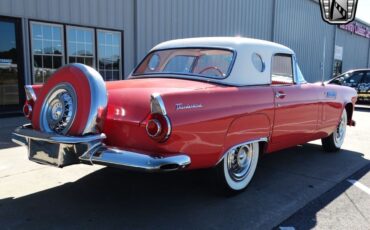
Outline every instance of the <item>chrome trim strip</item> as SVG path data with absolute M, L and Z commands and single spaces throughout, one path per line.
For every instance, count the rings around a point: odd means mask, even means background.
M 35 102 L 37 98 L 37 97 L 32 87 L 32 85 L 25 85 L 24 87 L 26 95 L 26 99 L 28 100 L 32 100 L 31 99 Z
M 92 153 L 91 152 L 87 152 L 79 158 L 83 163 L 96 164 L 116 167 L 134 170 L 149 171 L 151 172 L 156 171 L 172 171 L 182 169 L 190 165 L 191 161 L 190 157 L 186 155 L 176 155 L 165 157 L 153 157 L 146 154 L 124 150 L 112 148 L 101 147 L 96 151 Z
M 217 165 L 224 159 L 228 152 L 232 150 L 241 146 L 257 142 L 268 142 L 268 138 L 266 137 L 262 137 L 262 138 L 250 140 L 251 141 L 244 142 L 233 146 L 223 153 L 222 157 L 219 160 L 216 165 Z
M 163 117 L 166 119 L 167 125 L 168 129 L 167 127 L 167 132 L 165 137 L 163 141 L 166 141 L 169 137 L 172 131 L 172 128 L 170 120 L 167 115 Z

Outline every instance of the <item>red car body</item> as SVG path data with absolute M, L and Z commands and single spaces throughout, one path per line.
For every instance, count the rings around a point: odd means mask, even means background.
M 342 111 L 345 107 L 351 118 L 355 96 L 350 88 L 328 85 L 314 84 L 275 86 L 233 87 L 181 79 L 157 78 L 153 79 L 135 79 L 118 82 L 106 83 L 109 94 L 108 112 L 104 124 L 103 132 L 107 135 L 106 144 L 126 149 L 160 153 L 164 155 L 169 155 L 183 152 L 190 156 L 192 162 L 189 168 L 205 168 L 215 166 L 225 152 L 234 145 L 250 140 L 255 140 L 267 137 L 268 141 L 264 147 L 268 153 L 301 144 L 328 136 L 337 126 Z M 171 136 L 165 143 L 159 143 L 152 140 L 147 134 L 145 128 L 146 117 L 150 114 L 150 95 L 155 92 L 159 92 L 165 104 L 170 106 L 166 107 L 173 129 Z M 187 104 L 200 103 L 204 108 L 178 112 L 175 105 L 180 102 Z M 340 97 L 335 98 L 326 98 L 325 91 L 337 91 Z M 277 91 L 287 93 L 286 97 L 276 99 L 274 95 Z M 125 116 L 114 115 L 122 107 L 126 112 Z M 253 98 L 253 100 L 246 100 L 246 98 Z
M 231 151 L 239 152 L 228 164 L 240 164 L 234 176 L 242 171 L 249 182 L 242 185 L 228 185 L 235 190 L 240 190 L 250 182 L 247 176 L 250 170 L 253 177 L 254 169 L 243 168 L 247 163 L 251 165 L 252 157 L 248 157 L 248 149 L 252 149 L 251 143 L 258 143 L 256 153 L 265 154 L 318 139 L 332 141 L 331 136 L 341 137 L 341 143 L 333 149 L 339 149 L 344 135 L 338 131 L 343 120 L 348 125 L 353 125 L 352 116 L 357 96 L 356 91 L 348 87 L 305 82 L 297 64 L 294 52 L 283 46 L 273 43 L 250 39 L 234 38 L 215 38 L 211 39 L 188 39 L 164 43 L 154 48 L 126 80 L 104 83 L 94 69 L 78 64 L 72 64 L 57 71 L 44 86 L 26 86 L 27 99 L 24 111 L 33 124 L 18 128 L 14 133 L 14 142 L 28 144 L 30 159 L 36 162 L 64 166 L 73 163 L 90 163 L 134 169 L 153 170 L 168 170 L 210 168 L 220 164 Z M 239 183 L 242 179 L 236 177 L 235 182 Z M 168 69 L 177 72 L 169 74 Z M 242 146 L 246 147 L 245 152 L 241 151 Z M 58 150 L 52 150 L 56 145 Z

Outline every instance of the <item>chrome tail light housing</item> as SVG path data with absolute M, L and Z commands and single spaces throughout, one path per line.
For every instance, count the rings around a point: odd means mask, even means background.
M 146 130 L 149 137 L 158 142 L 165 142 L 169 137 L 172 132 L 170 119 L 168 118 L 165 106 L 161 96 L 157 93 L 153 93 L 151 97 L 150 105 L 151 109 L 151 113 L 148 117 L 146 121 Z

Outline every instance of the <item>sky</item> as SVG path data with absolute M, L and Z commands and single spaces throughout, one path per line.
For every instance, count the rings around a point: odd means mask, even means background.
M 357 18 L 366 22 L 369 24 L 370 24 L 370 0 L 358 0 L 358 5 L 356 14 L 356 18 Z

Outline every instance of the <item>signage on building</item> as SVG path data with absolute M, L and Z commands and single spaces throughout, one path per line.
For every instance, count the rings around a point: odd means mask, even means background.
M 370 28 L 357 23 L 348 23 L 350 24 L 343 25 L 339 25 L 339 28 L 350 32 L 363 37 L 370 38 Z
M 323 20 L 331 24 L 346 24 L 354 20 L 356 12 L 358 0 L 320 0 L 320 6 Z
M 335 45 L 334 58 L 336 60 L 342 61 L 343 57 L 343 47 Z
M 11 64 L 12 63 L 12 59 L 0 59 L 0 63 L 3 64 Z

